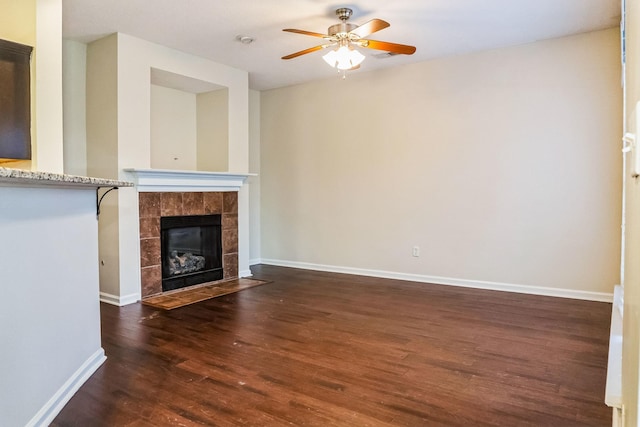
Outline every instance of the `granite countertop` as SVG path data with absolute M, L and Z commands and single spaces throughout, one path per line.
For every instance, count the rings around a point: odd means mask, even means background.
M 132 182 L 100 178 L 62 174 L 46 172 L 33 171 L 0 167 L 0 185 L 27 186 L 52 186 L 72 188 L 124 187 L 133 187 Z

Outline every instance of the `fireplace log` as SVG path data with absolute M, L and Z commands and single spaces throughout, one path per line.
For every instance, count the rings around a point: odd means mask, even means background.
M 178 252 L 174 250 L 171 253 L 169 259 L 170 275 L 173 276 L 190 273 L 203 270 L 205 266 L 205 257 L 193 254 L 188 252 L 178 256 Z

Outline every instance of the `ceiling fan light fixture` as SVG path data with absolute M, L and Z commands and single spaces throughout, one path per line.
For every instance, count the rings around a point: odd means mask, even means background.
M 327 54 L 323 55 L 323 58 L 327 64 L 340 70 L 349 70 L 361 64 L 365 58 L 359 51 L 350 46 L 343 45 L 337 49 L 329 51 Z

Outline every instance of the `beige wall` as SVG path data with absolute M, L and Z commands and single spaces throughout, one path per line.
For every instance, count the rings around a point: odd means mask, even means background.
M 150 153 L 151 157 L 150 166 L 156 169 L 189 170 L 197 170 L 196 98 L 196 94 L 151 84 L 151 114 Z
M 87 175 L 92 176 L 110 178 L 118 178 L 118 120 L 117 61 L 112 60 L 117 56 L 117 35 L 112 35 L 91 43 L 87 48 L 86 69 L 86 95 Z M 102 294 L 121 295 L 119 284 L 120 270 L 118 255 L 119 237 L 118 207 L 116 194 L 112 193 L 103 199 L 99 221 L 99 258 L 100 290 Z
M 89 44 L 87 55 L 87 130 L 88 170 L 95 176 L 112 178 L 113 174 L 126 181 L 130 177 L 124 169 L 129 168 L 151 168 L 151 70 L 155 69 L 228 88 L 229 121 L 229 144 L 228 163 L 230 172 L 247 173 L 248 166 L 248 73 L 198 57 L 123 34 L 114 34 Z M 99 222 L 102 296 L 104 300 L 123 305 L 140 299 L 140 281 L 138 227 L 138 199 L 136 189 L 122 188 L 106 198 Z M 239 195 L 239 269 L 241 273 L 247 270 L 249 257 L 248 202 L 246 191 L 242 189 Z
M 36 41 L 36 0 L 0 0 L 0 9 L 2 12 L 0 15 L 0 38 L 27 45 L 34 46 Z
M 626 216 L 624 288 L 623 345 L 622 396 L 625 426 L 637 426 L 640 419 L 638 407 L 638 368 L 640 356 L 639 351 L 640 341 L 639 337 L 640 321 L 640 180 L 631 178 L 631 168 L 634 164 L 630 153 L 626 159 L 627 168 L 626 181 Z M 640 47 L 640 6 L 636 0 L 627 0 L 626 29 L 626 131 L 636 133 L 636 151 L 639 144 L 638 129 L 635 118 L 638 113 L 636 105 L 640 100 L 640 55 L 638 51 Z
M 228 137 L 228 88 L 198 94 L 187 91 L 151 84 L 151 167 L 157 169 L 224 172 L 228 171 L 229 142 Z
M 0 39 L 3 39 L 31 46 L 35 46 L 36 40 L 36 0 L 0 0 L 0 35 Z M 35 73 L 32 66 L 31 90 L 32 138 L 32 147 L 35 143 Z M 0 166 L 27 169 L 31 169 L 31 160 L 23 160 L 0 159 Z
M 0 0 L 0 38 L 33 46 L 31 73 L 31 130 L 32 160 L 18 161 L 7 159 L 0 159 L 0 164 L 7 167 L 62 173 L 63 168 L 62 71 L 62 0 Z
M 197 170 L 202 171 L 228 171 L 229 138 L 228 103 L 228 88 L 219 90 L 208 92 L 198 94 L 196 99 L 197 107 Z
M 621 102 L 618 29 L 610 30 L 432 61 L 375 72 L 354 72 L 344 80 L 334 79 L 263 92 L 261 106 L 262 260 L 273 263 L 350 271 L 428 281 L 607 300 L 619 280 L 621 197 L 619 145 Z M 420 257 L 412 257 L 412 246 L 420 246 Z

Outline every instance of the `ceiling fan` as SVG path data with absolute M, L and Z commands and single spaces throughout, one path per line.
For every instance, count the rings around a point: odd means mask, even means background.
M 373 19 L 360 26 L 347 22 L 353 12 L 351 8 L 338 8 L 336 14 L 342 22 L 328 27 L 327 34 L 319 33 L 296 29 L 283 29 L 283 31 L 307 35 L 324 39 L 326 43 L 281 57 L 286 60 L 327 48 L 336 47 L 322 57 L 331 66 L 343 71 L 357 69 L 365 57 L 353 47 L 358 47 L 386 51 L 393 54 L 399 54 L 412 55 L 417 49 L 413 46 L 368 39 L 364 38 L 391 25 L 382 19 Z

